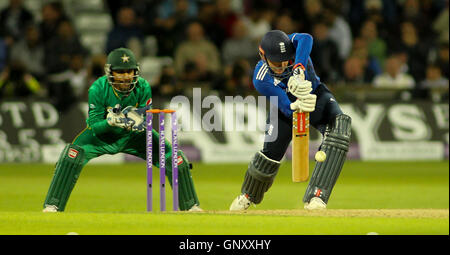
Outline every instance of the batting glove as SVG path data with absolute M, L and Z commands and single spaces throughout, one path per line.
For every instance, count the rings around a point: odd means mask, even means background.
M 310 81 L 302 79 L 299 77 L 294 75 L 289 78 L 288 85 L 288 90 L 291 94 L 300 99 L 301 99 L 309 95 L 312 90 L 312 85 Z
M 293 76 L 294 76 L 300 79 L 301 80 L 305 80 L 305 76 L 304 71 L 301 67 L 298 67 L 294 69 L 293 72 Z
M 317 96 L 314 94 L 310 94 L 305 97 L 301 99 L 298 99 L 294 102 L 290 104 L 290 106 L 291 110 L 295 111 L 304 112 L 313 112 L 315 109 L 316 100 Z

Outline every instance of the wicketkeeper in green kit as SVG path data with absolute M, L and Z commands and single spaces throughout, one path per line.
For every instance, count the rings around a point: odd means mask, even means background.
M 151 108 L 152 97 L 150 84 L 139 75 L 139 66 L 132 51 L 126 48 L 117 48 L 108 55 L 105 67 L 105 75 L 96 80 L 89 89 L 89 115 L 86 121 L 88 126 L 69 144 L 63 150 L 56 165 L 54 174 L 44 204 L 44 212 L 59 212 L 64 211 L 70 195 L 76 183 L 82 169 L 90 160 L 105 154 L 127 153 L 146 160 L 145 110 Z M 179 210 L 201 211 L 190 170 L 192 166 L 180 149 L 177 156 L 183 158 L 178 160 L 179 180 Z M 170 185 L 172 185 L 172 164 L 171 145 L 166 139 L 166 172 Z M 159 168 L 159 134 L 153 129 L 153 164 Z

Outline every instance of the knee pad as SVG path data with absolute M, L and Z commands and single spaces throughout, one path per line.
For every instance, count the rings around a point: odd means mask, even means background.
M 264 194 L 272 185 L 280 166 L 280 162 L 271 159 L 265 156 L 262 152 L 257 152 L 249 164 L 241 190 L 241 192 L 249 195 L 249 200 L 256 204 L 261 202 L 264 196 Z
M 339 176 L 344 164 L 349 147 L 351 132 L 351 118 L 347 115 L 341 114 L 336 117 L 333 123 L 327 125 L 324 139 L 320 149 L 325 152 L 327 156 L 324 162 L 317 162 L 314 169 L 309 183 L 303 199 L 303 202 L 307 203 L 314 196 L 319 197 L 326 203 L 327 203 L 333 188 Z

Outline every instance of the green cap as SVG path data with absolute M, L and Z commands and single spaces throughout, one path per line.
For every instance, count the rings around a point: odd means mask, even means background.
M 133 53 L 130 49 L 126 48 L 118 48 L 111 51 L 108 55 L 107 60 L 107 64 L 110 65 L 110 70 L 123 70 L 134 69 L 138 69 L 138 64 L 135 57 Z

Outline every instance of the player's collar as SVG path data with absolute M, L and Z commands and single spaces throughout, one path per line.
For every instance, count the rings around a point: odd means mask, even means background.
M 118 93 L 112 86 L 111 84 L 110 86 L 113 91 L 113 92 L 117 98 L 122 100 L 124 98 L 128 97 L 131 93 L 132 92 L 126 93 L 128 94 L 122 93 Z

